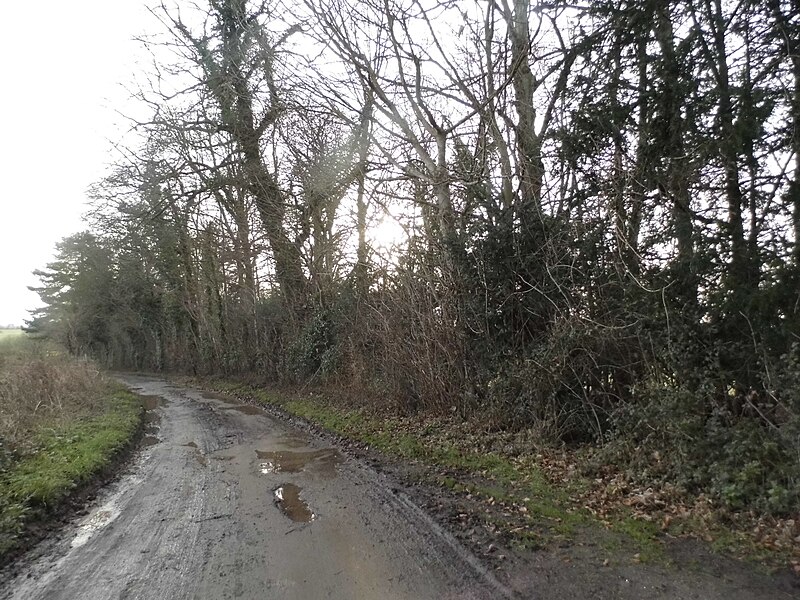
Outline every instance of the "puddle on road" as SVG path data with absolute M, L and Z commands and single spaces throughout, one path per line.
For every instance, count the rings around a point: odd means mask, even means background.
M 256 450 L 256 456 L 264 461 L 260 465 L 261 474 L 267 474 L 283 472 L 296 473 L 308 469 L 327 477 L 334 477 L 336 473 L 336 466 L 343 461 L 341 454 L 335 449 L 330 448 L 305 452 L 281 451 L 264 451 Z
M 161 420 L 161 416 L 160 412 L 156 410 L 159 406 L 162 406 L 167 402 L 159 396 L 149 395 L 141 396 L 142 405 L 145 409 L 143 420 L 145 434 L 141 441 L 141 447 L 150 447 L 162 441 L 157 437 L 157 433 L 161 430 L 159 424 Z
M 200 391 L 200 396 L 204 399 L 221 401 L 230 404 L 235 404 L 239 401 L 234 400 L 227 396 L 220 393 L 213 392 L 207 391 Z
M 306 523 L 315 519 L 315 515 L 310 509 L 307 503 L 299 497 L 302 488 L 290 483 L 285 483 L 274 490 L 275 503 L 286 516 L 293 521 Z
M 142 399 L 142 404 L 145 409 L 143 419 L 143 423 L 145 427 L 145 433 L 152 436 L 160 429 L 159 424 L 161 420 L 161 412 L 156 410 L 159 405 L 164 405 L 159 403 L 163 400 L 157 396 L 144 396 Z
M 238 399 L 218 393 L 205 391 L 200 391 L 200 395 L 203 399 L 219 401 L 229 406 L 220 407 L 224 410 L 234 410 L 249 415 L 264 415 L 265 413 L 261 407 L 255 405 L 244 403 Z
M 144 408 L 148 411 L 154 410 L 160 406 L 165 406 L 168 404 L 167 400 L 160 396 L 154 395 L 140 395 L 141 401 Z
M 292 433 L 288 434 L 285 434 L 279 437 L 277 441 L 279 445 L 285 446 L 291 448 L 304 448 L 310 446 L 310 437 L 307 435 L 296 433 Z
M 112 521 L 120 514 L 120 510 L 113 503 L 109 503 L 93 514 L 80 525 L 76 534 L 71 543 L 71 548 L 76 548 L 84 545 L 98 531 L 107 525 Z
M 256 406 L 245 404 L 239 404 L 230 406 L 224 408 L 227 410 L 234 410 L 249 415 L 264 415 L 265 413 L 262 409 Z
M 199 449 L 198 445 L 195 441 L 191 441 L 180 446 L 193 449 L 192 454 L 196 461 L 203 466 L 208 466 L 208 459 L 204 453 Z

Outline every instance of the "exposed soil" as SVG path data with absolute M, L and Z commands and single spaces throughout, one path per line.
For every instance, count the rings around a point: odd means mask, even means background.
M 364 445 L 333 434 L 274 406 L 264 406 L 266 411 L 297 428 L 325 439 L 379 472 L 394 490 L 412 499 L 467 548 L 517 597 L 550 599 L 577 598 L 638 599 L 642 598 L 730 600 L 800 598 L 800 577 L 786 569 L 776 572 L 767 572 L 756 565 L 721 556 L 699 541 L 681 538 L 664 539 L 664 564 L 644 564 L 634 550 L 626 547 L 626 537 L 596 526 L 573 533 L 566 540 L 550 534 L 537 545 L 535 538 L 522 548 L 509 533 L 509 525 L 514 528 L 514 517 L 502 503 L 490 503 L 466 493 L 455 492 L 440 485 L 443 477 L 486 484 L 478 475 L 435 469 L 421 462 L 399 460 Z M 530 521 L 520 517 L 516 527 L 530 529 Z M 503 527 L 494 526 L 501 520 Z
M 700 542 L 676 539 L 665 544 L 670 566 L 642 565 L 622 537 L 595 527 L 572 535 L 568 541 L 551 536 L 538 545 L 534 536 L 525 548 L 515 545 L 507 529 L 493 525 L 499 519 L 514 523 L 505 506 L 441 487 L 441 477 L 469 478 L 470 474 L 437 471 L 421 463 L 400 461 L 334 435 L 274 407 L 253 406 L 225 396 L 173 385 L 155 378 L 129 376 L 126 382 L 152 397 L 146 432 L 150 438 L 126 473 L 104 491 L 88 513 L 39 546 L 1 579 L 0 598 L 488 598 L 644 598 L 775 599 L 800 597 L 800 580 L 792 573 L 765 574 L 750 565 L 716 556 Z
M 139 392 L 168 399 L 155 408 L 161 420 L 150 420 L 158 442 L 143 448 L 127 472 L 100 496 L 89 513 L 40 546 L 3 584 L 0 597 L 20 599 L 167 598 L 445 598 L 483 599 L 512 597 L 506 588 L 467 550 L 381 474 L 315 435 L 299 430 L 260 409 L 232 410 L 235 405 L 155 378 L 130 376 L 124 379 Z

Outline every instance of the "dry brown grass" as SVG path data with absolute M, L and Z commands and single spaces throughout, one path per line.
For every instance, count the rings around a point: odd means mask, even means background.
M 7 450 L 24 452 L 33 441 L 34 433 L 44 428 L 55 427 L 91 414 L 97 410 L 107 384 L 93 363 L 71 357 L 55 345 L 46 341 L 33 339 L 27 336 L 17 336 L 0 340 L 0 440 Z

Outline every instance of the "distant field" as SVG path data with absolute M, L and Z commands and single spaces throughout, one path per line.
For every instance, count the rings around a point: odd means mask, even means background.
M 0 329 L 0 340 L 8 339 L 9 338 L 18 337 L 25 334 L 21 329 Z

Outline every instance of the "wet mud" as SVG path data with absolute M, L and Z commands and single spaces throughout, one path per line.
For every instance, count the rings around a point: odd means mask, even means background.
M 142 406 L 148 411 L 152 411 L 158 408 L 167 404 L 167 400 L 160 396 L 154 395 L 140 395 Z
M 227 395 L 210 391 L 202 390 L 199 392 L 199 396 L 204 399 L 211 400 L 216 400 L 220 401 L 224 403 L 233 404 L 239 403 L 239 401 L 231 398 Z
M 263 409 L 259 408 L 259 407 L 247 404 L 238 404 L 225 407 L 226 410 L 233 410 L 249 415 L 263 415 L 264 413 Z
M 384 600 L 450 599 L 481 600 L 507 597 L 506 589 L 453 538 L 442 530 L 415 504 L 382 482 L 380 475 L 351 459 L 319 438 L 292 427 L 259 408 L 143 376 L 125 376 L 124 381 L 146 397 L 144 448 L 126 474 L 102 495 L 86 516 L 68 527 L 10 580 L 0 582 L 0 600 L 98 600 L 112 598 L 167 598 L 177 600 L 200 598 L 279 598 L 288 600 L 374 598 Z
M 208 458 L 204 455 L 198 450 L 194 450 L 193 455 L 195 459 L 200 465 L 204 467 L 208 465 Z
M 71 542 L 71 548 L 78 548 L 88 542 L 91 537 L 114 520 L 119 515 L 119 511 L 114 505 L 105 505 L 99 510 L 95 512 L 87 519 L 82 522 L 75 536 Z
M 143 430 L 144 434 L 140 441 L 140 445 L 145 448 L 154 446 L 162 440 L 157 435 L 160 431 L 161 412 L 157 409 L 168 405 L 168 401 L 160 395 L 140 395 L 139 397 L 145 412 L 143 420 L 144 426 Z
M 278 444 L 290 448 L 306 448 L 310 446 L 311 440 L 309 436 L 298 432 L 279 436 L 277 439 Z

